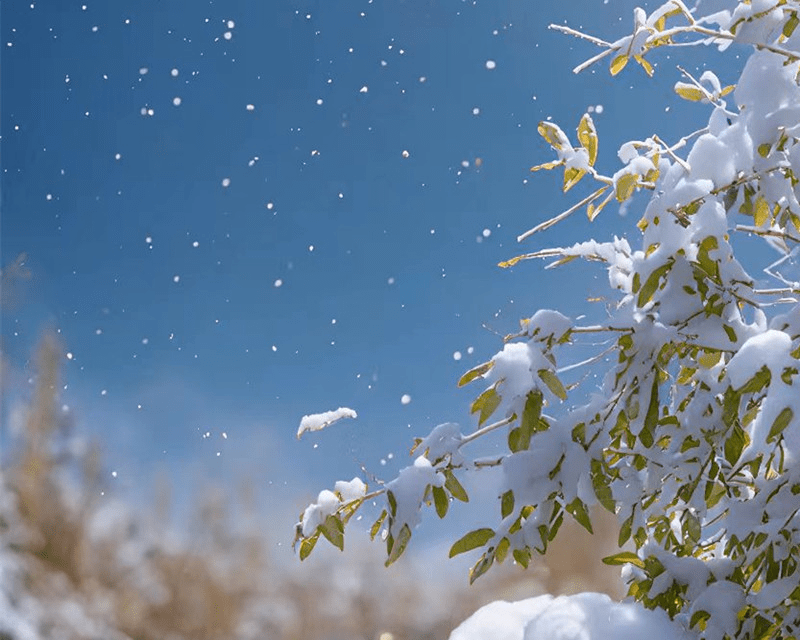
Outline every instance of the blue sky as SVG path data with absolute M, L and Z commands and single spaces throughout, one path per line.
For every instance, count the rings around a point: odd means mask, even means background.
M 475 390 L 455 388 L 460 373 L 492 356 L 519 320 L 546 306 L 571 314 L 599 312 L 584 301 L 605 286 L 605 272 L 585 263 L 546 273 L 538 263 L 501 271 L 496 262 L 535 248 L 633 232 L 636 216 L 621 217 L 610 207 L 591 228 L 583 215 L 519 247 L 515 236 L 579 199 L 585 185 L 563 198 L 558 174 L 529 173 L 530 166 L 552 159 L 535 126 L 549 116 L 571 133 L 586 108 L 603 105 L 593 116 L 600 135 L 600 170 L 613 171 L 619 143 L 655 132 L 669 140 L 702 124 L 708 112 L 674 97 L 675 64 L 692 58 L 658 55 L 655 80 L 634 67 L 612 80 L 604 64 L 577 77 L 569 70 L 597 51 L 590 45 L 546 29 L 553 22 L 582 27 L 611 41 L 629 32 L 634 3 L 627 0 L 564 2 L 422 0 L 161 2 L 136 3 L 10 0 L 2 10 L 2 264 L 26 251 L 32 276 L 17 307 L 3 311 L 3 346 L 12 364 L 24 372 L 37 337 L 48 327 L 59 330 L 65 354 L 63 398 L 80 432 L 101 438 L 119 491 L 141 491 L 157 469 L 190 486 L 207 478 L 231 484 L 247 474 L 265 491 L 300 508 L 313 491 L 358 473 L 360 464 L 384 479 L 405 462 L 411 439 L 451 419 L 471 430 L 468 407 Z M 360 417 L 298 442 L 295 435 L 301 416 L 351 406 Z M 736 78 L 721 70 L 725 85 Z

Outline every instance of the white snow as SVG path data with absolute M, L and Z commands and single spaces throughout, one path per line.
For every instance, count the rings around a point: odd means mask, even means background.
M 340 420 L 346 418 L 357 418 L 357 414 L 354 410 L 344 407 L 338 409 L 317 414 L 305 415 L 301 420 L 299 428 L 297 432 L 297 438 L 300 438 L 305 431 L 319 431 Z
M 480 609 L 451 633 L 449 640 L 611 640 L 687 640 L 696 636 L 687 632 L 678 623 L 671 621 L 663 611 L 651 611 L 636 603 L 616 603 L 608 595 L 588 592 L 569 596 L 556 597 L 545 595 L 516 602 L 497 601 L 489 604 Z

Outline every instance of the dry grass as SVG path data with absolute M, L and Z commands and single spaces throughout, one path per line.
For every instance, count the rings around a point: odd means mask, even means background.
M 125 510 L 99 535 L 96 524 L 105 505 L 98 501 L 102 464 L 97 447 L 78 458 L 65 454 L 69 428 L 57 408 L 60 347 L 54 337 L 45 337 L 38 350 L 35 387 L 22 434 L 0 477 L 0 640 L 23 640 L 24 632 L 2 626 L 3 607 L 29 623 L 36 638 L 114 638 L 178 640 L 247 639 L 323 640 L 376 639 L 388 631 L 396 638 L 446 638 L 450 630 L 482 604 L 495 598 L 516 599 L 544 592 L 561 593 L 595 589 L 619 595 L 616 571 L 599 563 L 599 557 L 613 550 L 613 523 L 596 515 L 599 532 L 593 538 L 574 525 L 566 525 L 543 565 L 524 573 L 508 566 L 481 580 L 479 588 L 432 583 L 411 566 L 385 571 L 374 553 L 341 564 L 318 562 L 313 572 L 271 565 L 268 542 L 259 532 L 237 533 L 226 506 L 237 500 L 253 511 L 252 490 L 231 497 L 220 490 L 205 492 L 196 511 L 191 547 L 170 547 L 152 521 L 164 521 L 169 508 L 164 488 L 150 518 Z M 3 559 L 15 570 L 3 574 Z

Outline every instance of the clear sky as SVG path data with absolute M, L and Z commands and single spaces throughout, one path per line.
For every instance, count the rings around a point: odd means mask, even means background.
M 535 129 L 540 120 L 551 117 L 572 135 L 581 115 L 591 107 L 600 136 L 600 169 L 613 172 L 619 143 L 656 132 L 669 141 L 707 119 L 707 109 L 682 102 L 673 93 L 679 59 L 654 56 L 655 80 L 632 65 L 613 80 L 605 63 L 577 77 L 570 70 L 596 48 L 547 29 L 548 23 L 567 23 L 610 40 L 629 34 L 634 3 L 627 0 L 560 2 L 505 0 L 320 0 L 120 2 L 8 0 L 2 6 L 2 264 L 26 251 L 32 276 L 17 305 L 3 312 L 2 336 L 7 357 L 23 373 L 38 335 L 47 327 L 59 329 L 65 355 L 63 400 L 80 432 L 101 438 L 120 490 L 145 488 L 157 469 L 191 484 L 210 478 L 230 483 L 247 474 L 276 500 L 296 501 L 297 511 L 311 492 L 358 473 L 360 464 L 384 479 L 406 462 L 411 439 L 450 419 L 473 429 L 467 410 L 476 389 L 457 390 L 458 376 L 502 348 L 500 338 L 541 307 L 556 307 L 570 314 L 599 312 L 584 301 L 603 289 L 606 274 L 594 265 L 574 264 L 554 273 L 529 262 L 504 271 L 495 264 L 524 251 L 632 231 L 636 216 L 621 217 L 612 206 L 590 228 L 584 215 L 520 246 L 515 236 L 578 200 L 589 184 L 562 197 L 559 174 L 529 173 L 530 166 L 552 159 Z M 300 417 L 341 406 L 353 407 L 360 417 L 296 441 Z M 736 76 L 719 72 L 725 85 Z M 9 406 L 2 427 L 8 435 Z

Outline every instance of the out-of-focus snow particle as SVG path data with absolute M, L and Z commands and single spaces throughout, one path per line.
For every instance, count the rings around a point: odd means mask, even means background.
M 388 65 L 387 61 L 381 59 L 380 64 L 382 67 L 386 67 Z
M 253 104 L 247 104 L 246 106 L 246 110 L 249 111 L 254 111 L 255 107 Z
M 487 228 L 484 228 L 482 232 L 482 234 L 484 238 L 488 238 L 491 234 L 491 230 Z
M 316 101 L 316 103 L 319 107 L 320 106 L 323 104 L 323 100 L 322 98 L 318 98 Z
M 180 281 L 180 277 L 179 275 L 175 275 L 174 277 L 173 275 L 173 282 L 175 283 L 179 283 Z
M 74 356 L 72 352 L 67 352 L 66 354 L 66 358 L 69 360 L 73 360 Z
M 174 97 L 172 101 L 174 106 L 180 106 L 182 100 L 181 98 L 176 96 L 177 97 Z
M 51 201 L 53 198 L 52 194 L 48 194 L 50 193 L 46 194 L 46 200 Z
M 472 110 L 472 114 L 475 116 L 476 116 L 480 114 L 480 108 L 476 107 L 475 106 Z
M 494 70 L 496 67 L 496 63 L 495 61 L 490 59 L 486 61 L 485 65 L 486 69 L 490 70 Z
M 141 67 L 139 70 L 139 74 L 142 75 L 146 75 L 149 71 L 150 70 L 146 67 Z
M 595 112 L 598 114 L 602 114 L 604 110 L 604 106 L 601 104 L 595 106 Z
M 273 344 L 271 348 L 273 352 L 277 352 L 277 347 L 274 345 Z
M 234 29 L 235 27 L 235 22 L 232 20 L 228 20 L 227 23 L 227 28 L 230 29 Z
M 226 177 L 221 182 L 222 187 L 226 188 L 230 186 L 231 180 L 230 178 Z
M 368 91 L 368 87 L 369 86 L 365 85 L 361 87 L 359 91 L 361 93 L 367 93 Z
M 308 249 L 310 253 L 314 251 L 314 245 L 309 245 Z
M 277 288 L 281 287 L 283 283 L 282 279 L 276 279 L 274 282 L 274 287 Z
M 171 75 L 172 77 L 176 77 L 179 75 L 179 71 L 177 68 L 173 68 L 171 71 Z
M 107 391 L 108 390 L 104 389 L 102 390 L 101 391 L 101 396 L 105 396 L 107 395 Z
M 464 160 L 461 162 L 461 166 L 464 168 L 468 168 L 469 166 L 469 162 L 468 160 Z
M 387 282 L 389 285 L 393 285 L 395 282 L 395 278 L 393 277 L 389 277 L 387 281 Z
M 192 246 L 195 248 L 199 247 L 199 242 L 197 241 L 193 241 Z
M 269 210 L 271 210 L 274 208 L 274 204 L 273 202 L 269 202 L 266 204 L 266 208 Z
M 113 471 L 112 470 L 111 475 L 113 478 L 117 478 L 118 474 L 117 471 Z
M 476 168 L 480 168 L 482 166 L 483 162 L 482 158 L 481 157 L 477 157 L 474 161 L 474 164 Z
M 469 348 L 468 346 L 467 353 L 470 355 L 472 355 L 474 351 L 474 347 L 470 346 Z
M 408 394 L 403 394 L 401 398 L 401 404 L 406 405 L 410 403 L 411 401 L 411 396 Z
M 232 36 L 232 32 L 230 31 L 226 31 L 223 35 L 224 39 L 227 40 L 231 40 Z
M 98 32 L 99 28 L 98 26 L 93 26 L 91 30 L 95 33 Z
M 152 244 L 153 240 L 151 236 L 146 236 L 145 241 L 148 245 Z
M 119 161 L 121 158 L 122 157 L 120 153 L 116 153 L 115 156 L 115 160 Z
M 453 358 L 455 361 L 459 361 L 462 359 L 462 355 L 460 351 L 455 351 L 453 354 Z
M 418 80 L 421 83 L 425 83 L 427 79 L 425 76 L 420 76 Z
M 141 340 L 142 345 L 146 345 L 149 344 L 149 338 L 146 337 Z
M 407 158 L 411 155 L 410 154 L 408 150 L 403 150 L 401 155 L 402 155 L 403 158 Z
M 340 193 L 339 191 L 338 196 L 339 199 L 343 199 L 344 197 L 344 195 L 341 191 Z

